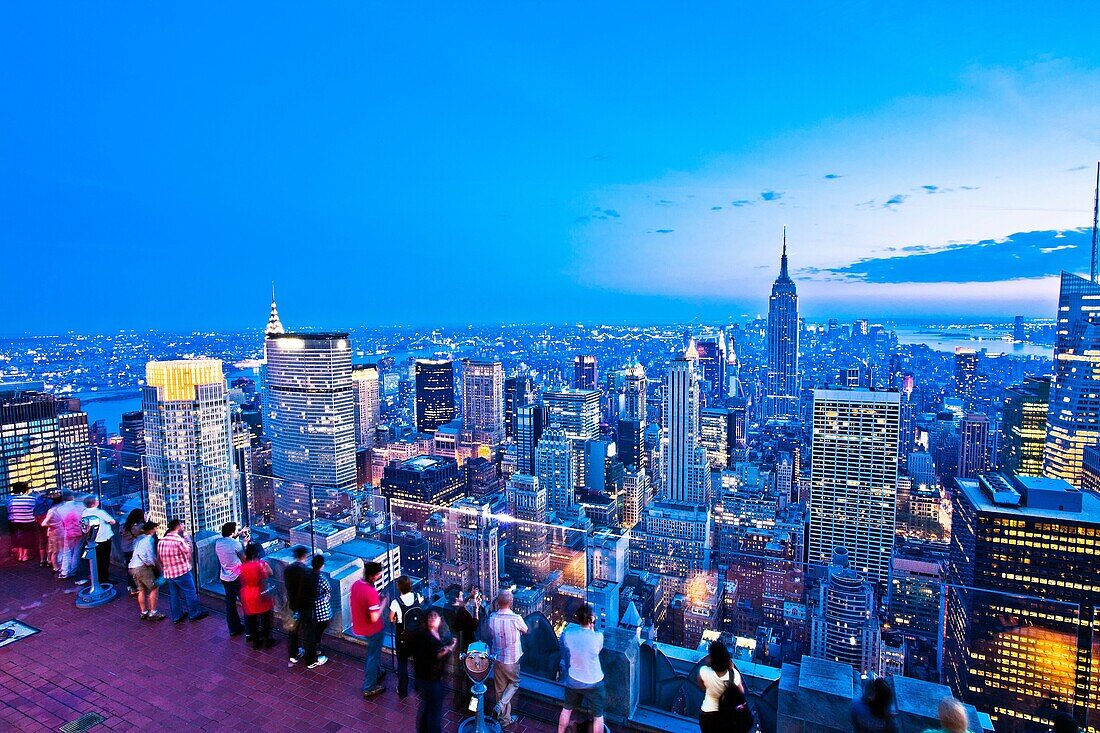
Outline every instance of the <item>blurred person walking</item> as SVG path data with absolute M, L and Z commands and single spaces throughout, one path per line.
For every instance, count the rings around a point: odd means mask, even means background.
M 112 527 L 117 524 L 116 520 L 100 508 L 100 503 L 98 498 L 94 496 L 87 496 L 84 500 L 85 509 L 82 513 L 81 519 L 82 523 L 92 519 L 98 522 L 98 528 L 95 535 L 92 539 L 95 543 L 96 565 L 99 584 L 111 584 L 109 575 L 112 539 L 115 533 Z
M 7 501 L 7 516 L 9 525 L 13 558 L 16 562 L 26 562 L 30 560 L 30 552 L 37 548 L 37 526 L 35 517 L 36 497 L 30 493 L 30 485 L 23 481 L 12 482 L 10 489 L 10 495 Z
M 440 631 L 442 619 L 439 610 L 432 608 L 426 612 L 424 628 L 412 639 L 413 651 L 412 655 L 415 677 L 415 687 L 420 699 L 417 718 L 416 733 L 441 733 L 442 723 L 444 690 L 442 681 L 447 657 L 454 651 L 457 642 L 454 638 L 444 639 Z

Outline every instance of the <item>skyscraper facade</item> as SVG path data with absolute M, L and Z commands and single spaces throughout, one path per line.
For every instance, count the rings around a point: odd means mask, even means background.
M 830 565 L 834 547 L 847 547 L 852 569 L 884 588 L 889 576 L 896 520 L 897 461 L 900 397 L 898 392 L 874 392 L 866 390 L 820 390 L 814 390 L 810 505 L 809 563 Z
M 464 359 L 462 363 L 463 390 L 462 394 L 463 412 L 463 429 L 486 434 L 491 444 L 499 444 L 505 438 L 504 392 L 504 374 L 501 362 Z
M 1082 468 L 1082 452 L 1085 446 L 1097 443 L 1100 438 L 1100 368 L 1100 309 L 1096 305 L 1100 298 L 1100 284 L 1063 271 L 1061 277 L 1054 357 L 1054 373 L 1050 394 L 1044 462 L 1044 474 L 1062 479 L 1080 487 Z
M 996 473 L 972 479 L 957 479 L 954 491 L 944 672 L 946 681 L 962 698 L 991 712 L 997 732 L 1016 733 L 1049 727 L 1052 701 L 1068 706 L 1081 724 L 1100 707 L 1100 680 L 1095 669 L 1097 648 L 1095 639 L 1100 603 L 1100 586 L 1096 583 L 1095 559 L 1100 551 L 1100 501 L 1095 494 L 1077 489 L 1064 480 Z
M 999 463 L 1000 469 L 1022 475 L 1035 476 L 1042 475 L 1046 435 L 1046 424 L 1050 397 L 1051 381 L 1049 377 L 1028 377 L 1022 384 L 1010 386 L 1005 390 L 1002 402 L 1002 428 Z
M 705 397 L 706 404 L 712 406 L 721 406 L 724 402 L 726 391 L 726 363 L 724 334 L 720 334 L 718 338 L 697 341 L 696 347 L 701 378 L 709 385 Z
M 417 432 L 433 433 L 442 425 L 455 420 L 454 376 L 453 361 L 447 360 L 417 359 L 415 363 L 415 416 Z
M 974 411 L 979 400 L 979 365 L 980 355 L 976 350 L 958 346 L 955 350 L 955 372 L 954 379 L 956 395 L 962 401 L 965 410 Z
M 142 405 L 149 507 L 148 518 L 162 526 L 172 519 L 183 519 L 191 531 L 219 531 L 224 523 L 241 521 L 241 505 L 234 462 L 228 393 L 221 362 L 213 359 L 148 362 L 142 396 Z
M 145 483 L 144 456 L 145 452 L 144 429 L 144 420 L 142 411 L 125 412 L 121 417 L 120 431 L 122 442 L 120 464 L 121 479 L 123 491 L 127 493 L 144 490 Z
M 58 413 L 58 447 L 59 473 L 61 485 L 77 492 L 91 491 L 93 486 L 92 465 L 94 460 L 87 413 L 77 410 L 64 410 Z
M 596 357 L 592 355 L 579 354 L 574 357 L 573 369 L 574 373 L 573 385 L 575 389 L 582 390 L 593 390 L 597 389 L 598 381 L 598 374 Z
M 709 504 L 710 492 L 710 479 L 706 451 L 700 443 L 700 394 L 694 346 L 690 344 L 684 355 L 671 362 L 665 383 L 663 461 L 665 468 L 665 482 L 662 499 L 669 501 L 693 504 Z
M 264 432 L 272 447 L 272 471 L 276 479 L 276 523 L 289 528 L 316 516 L 327 517 L 339 509 L 342 493 L 356 487 L 355 391 L 352 379 L 351 348 L 347 333 L 283 334 L 272 334 L 265 340 L 266 362 L 266 383 L 264 413 Z
M 518 521 L 514 526 L 514 537 L 515 551 L 512 557 L 512 576 L 521 584 L 532 586 L 544 581 L 550 572 L 550 558 L 546 550 L 548 534 L 547 523 L 548 501 L 546 491 L 540 484 L 536 476 L 520 473 L 511 476 L 507 484 L 507 495 L 509 514 Z
M 380 420 L 380 373 L 377 364 L 363 364 L 352 366 L 352 379 L 355 401 L 356 433 L 356 447 L 360 449 L 374 447 L 375 432 Z
M 553 425 L 544 431 L 535 451 L 535 473 L 541 486 L 546 492 L 550 508 L 557 512 L 568 512 L 575 506 L 575 489 L 578 456 L 574 448 L 574 442 L 561 426 Z
M 785 231 L 781 260 L 780 273 L 773 285 L 769 302 L 767 334 L 767 367 L 764 402 L 764 417 L 769 418 L 799 416 L 799 398 L 801 387 L 799 368 L 799 333 L 798 300 L 796 287 L 789 275 Z
M 27 482 L 35 492 L 59 488 L 60 472 L 58 457 L 58 409 L 54 397 L 41 393 L 42 383 L 0 385 L 0 501 L 4 501 L 10 494 L 11 483 Z
M 535 450 L 543 434 L 545 410 L 543 406 L 538 404 L 529 404 L 517 408 L 516 421 L 516 457 L 517 473 L 535 474 Z
M 877 617 L 874 590 L 862 575 L 848 567 L 848 554 L 846 548 L 836 547 L 834 551 L 827 579 L 822 585 L 812 621 L 811 655 L 847 664 L 862 674 L 879 672 L 880 625 Z
M 558 425 L 563 429 L 568 438 L 579 441 L 589 440 L 598 436 L 600 419 L 600 392 L 593 389 L 564 389 L 543 393 L 543 400 L 546 410 L 546 426 Z
M 988 472 L 992 469 L 991 460 L 991 437 L 990 424 L 986 415 L 979 413 L 970 413 L 963 417 L 959 426 L 959 448 L 957 477 L 962 478 L 971 478 Z
M 625 370 L 622 380 L 622 405 L 619 414 L 617 430 L 617 445 L 619 457 L 626 467 L 642 470 L 647 466 L 645 440 L 645 432 L 647 425 L 646 399 L 647 395 L 647 381 L 644 368 L 639 364 L 634 364 Z
M 504 415 L 506 438 L 515 438 L 516 432 L 516 420 L 518 408 L 532 403 L 535 397 L 533 381 L 529 375 L 522 374 L 506 378 L 504 384 Z

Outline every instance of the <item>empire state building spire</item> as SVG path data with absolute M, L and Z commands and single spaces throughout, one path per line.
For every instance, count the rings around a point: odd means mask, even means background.
M 272 298 L 271 307 L 268 324 L 265 329 L 265 335 L 273 335 L 285 333 L 285 329 L 279 317 L 275 299 L 274 285 L 272 283 Z
M 782 249 L 779 278 L 778 276 L 778 281 L 785 282 L 791 282 L 788 271 L 787 245 L 786 242 L 786 227 L 785 224 L 783 228 Z
M 765 394 L 763 415 L 766 419 L 795 417 L 799 415 L 801 383 L 798 361 L 799 337 L 798 302 L 796 285 L 789 276 L 786 243 L 786 230 L 784 226 L 780 273 L 773 285 L 769 305 L 767 337 L 767 370 L 765 378 Z

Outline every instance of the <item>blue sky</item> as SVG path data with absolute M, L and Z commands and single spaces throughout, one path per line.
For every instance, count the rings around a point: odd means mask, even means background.
M 788 224 L 792 264 L 808 317 L 1053 313 L 1057 268 L 1087 269 L 1087 248 L 1044 250 L 1043 236 L 1090 225 L 1094 164 L 1100 152 L 1100 46 L 1082 29 L 1100 27 L 1100 5 L 1083 2 L 1050 5 L 987 3 L 907 5 L 879 3 L 785 4 L 777 9 L 715 5 L 524 3 L 469 6 L 370 2 L 320 6 L 276 3 L 162 7 L 134 4 L 9 3 L 0 13 L 0 232 L 5 268 L 18 273 L 0 288 L 0 333 L 131 328 L 214 329 L 263 325 L 270 281 L 277 282 L 281 312 L 290 326 L 346 327 L 354 324 L 715 319 L 762 312 L 776 270 L 780 227 Z M 987 244 L 1010 237 L 1028 251 L 1015 266 L 1001 258 L 991 279 Z M 949 267 L 898 266 L 895 257 L 950 252 Z

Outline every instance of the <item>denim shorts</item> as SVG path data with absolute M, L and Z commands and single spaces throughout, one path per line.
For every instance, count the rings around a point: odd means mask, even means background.
M 564 693 L 564 708 L 571 711 L 584 711 L 595 717 L 603 717 L 605 712 L 606 699 L 605 682 L 602 680 L 594 686 L 581 688 L 566 686 Z

